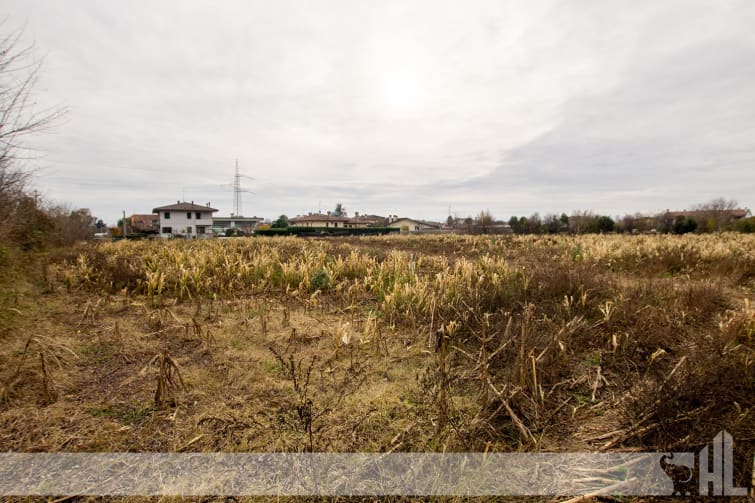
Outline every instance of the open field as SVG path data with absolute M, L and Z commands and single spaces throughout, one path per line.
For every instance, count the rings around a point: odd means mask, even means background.
M 156 242 L 122 242 L 50 253 L 29 267 L 32 279 L 10 278 L 0 297 L 0 449 L 18 451 L 267 451 L 639 451 L 696 450 L 724 428 L 735 437 L 736 483 L 745 486 L 755 450 L 755 308 L 751 303 L 755 286 L 755 235 L 518 237 L 404 236 L 318 240 L 283 238 Z

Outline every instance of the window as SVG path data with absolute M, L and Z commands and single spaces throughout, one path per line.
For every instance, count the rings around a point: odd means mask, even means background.
M 205 226 L 197 226 L 197 234 L 204 234 L 206 233 L 206 229 Z
M 165 219 L 170 219 L 170 212 L 164 212 L 163 217 Z
M 186 228 L 186 234 L 192 234 L 192 227 L 190 226 Z
M 197 219 L 201 219 L 202 217 L 200 212 L 196 212 L 195 214 L 195 218 Z
M 187 212 L 186 217 L 187 219 L 191 219 L 192 218 L 192 214 L 191 212 Z
M 163 227 L 161 231 L 162 234 L 171 234 L 172 232 L 172 228 L 170 227 Z

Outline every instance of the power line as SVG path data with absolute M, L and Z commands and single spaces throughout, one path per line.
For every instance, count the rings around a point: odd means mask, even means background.
M 233 184 L 234 193 L 233 216 L 242 216 L 242 204 L 241 193 L 240 176 L 238 164 L 238 159 L 236 159 L 234 185 Z
M 242 192 L 254 193 L 250 191 L 242 188 L 241 183 L 241 179 L 242 177 L 250 179 L 254 178 L 241 174 L 239 171 L 238 163 L 238 159 L 236 159 L 234 181 L 233 185 L 234 195 L 233 212 L 232 216 L 241 217 L 243 212 L 242 205 Z

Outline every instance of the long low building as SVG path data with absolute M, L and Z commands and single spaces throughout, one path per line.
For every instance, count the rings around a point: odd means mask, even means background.
M 213 232 L 217 234 L 224 234 L 230 229 L 235 229 L 245 234 L 251 234 L 264 219 L 260 217 L 245 217 L 232 215 L 227 217 L 212 217 L 213 224 L 212 225 Z
M 439 231 L 442 227 L 441 223 L 432 222 L 402 217 L 390 216 L 386 227 L 397 228 L 411 232 L 426 231 Z
M 385 218 L 374 215 L 362 215 L 355 213 L 353 217 L 335 215 L 328 212 L 327 214 L 315 213 L 311 213 L 307 215 L 299 215 L 289 219 L 290 225 L 300 227 L 348 228 L 361 228 L 382 226 L 385 222 Z

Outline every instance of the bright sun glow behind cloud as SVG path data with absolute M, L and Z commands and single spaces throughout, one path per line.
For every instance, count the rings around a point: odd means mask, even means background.
M 381 103 L 391 115 L 402 115 L 420 110 L 426 99 L 428 90 L 417 74 L 404 70 L 388 71 L 381 80 L 379 90 Z

